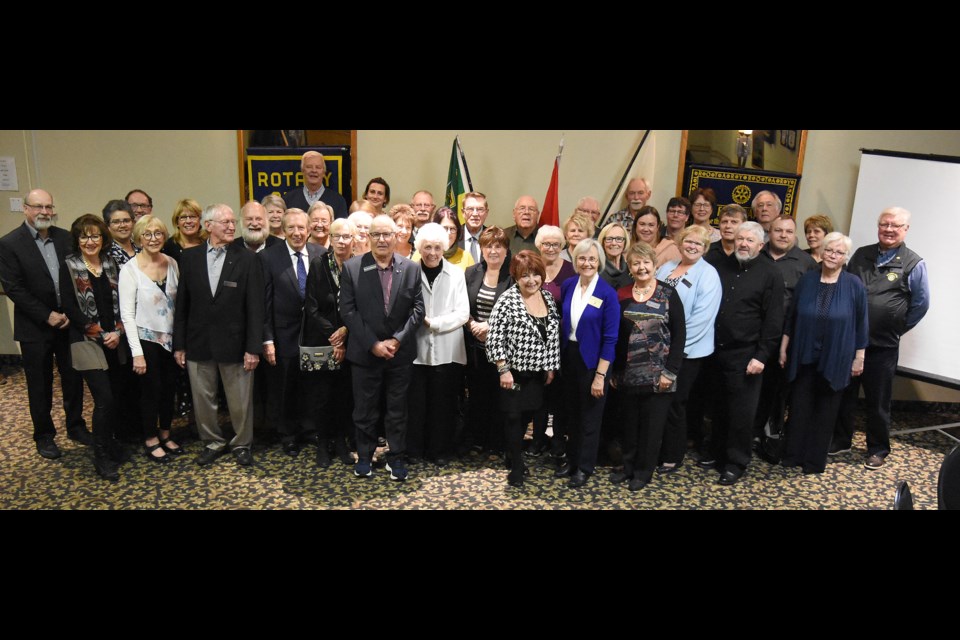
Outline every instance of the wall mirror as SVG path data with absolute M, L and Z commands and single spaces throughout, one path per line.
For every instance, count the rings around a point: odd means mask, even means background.
M 684 182 L 689 165 L 707 165 L 787 174 L 802 175 L 808 130 L 684 130 L 682 133 L 677 192 L 683 193 Z

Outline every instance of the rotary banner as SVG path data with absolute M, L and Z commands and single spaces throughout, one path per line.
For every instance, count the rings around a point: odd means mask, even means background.
M 317 151 L 323 154 L 327 173 L 324 179 L 324 187 L 339 192 L 349 204 L 352 200 L 351 189 L 351 172 L 350 147 L 260 148 L 247 148 L 247 195 L 250 200 L 262 201 L 265 196 L 271 194 L 281 195 L 295 188 L 304 186 L 304 179 L 301 170 L 301 157 L 307 151 Z
M 797 196 L 801 177 L 797 175 L 753 170 L 702 165 L 690 165 L 685 194 L 689 194 L 699 189 L 712 188 L 716 194 L 718 205 L 715 217 L 710 223 L 715 226 L 719 226 L 719 213 L 726 204 L 737 204 L 745 208 L 748 212 L 750 219 L 754 219 L 751 206 L 753 200 L 761 191 L 769 191 L 777 195 L 783 203 L 782 214 L 796 217 Z

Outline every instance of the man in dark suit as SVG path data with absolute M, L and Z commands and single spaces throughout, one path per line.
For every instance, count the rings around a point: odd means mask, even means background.
M 217 419 L 217 395 L 218 379 L 222 381 L 235 434 L 229 445 L 239 465 L 252 465 L 253 412 L 252 401 L 253 372 L 257 367 L 263 347 L 264 299 L 264 284 L 261 266 L 255 254 L 233 244 L 237 220 L 231 208 L 223 203 L 206 207 L 202 219 L 209 236 L 208 242 L 183 251 L 180 261 L 180 278 L 174 324 L 174 355 L 179 367 L 188 369 L 200 438 L 207 445 L 197 461 L 201 466 L 210 464 L 227 451 L 228 444 L 219 427 Z
M 369 233 L 371 252 L 354 258 L 344 264 L 341 280 L 340 300 L 341 316 L 349 331 L 346 357 L 351 364 L 355 406 L 353 417 L 356 428 L 358 461 L 353 473 L 359 477 L 370 477 L 372 457 L 377 445 L 377 423 L 379 418 L 381 393 L 385 394 L 385 428 L 388 445 L 387 468 L 393 480 L 402 481 L 408 478 L 404 457 L 407 420 L 407 394 L 414 360 L 417 354 L 416 333 L 424 318 L 425 311 L 421 286 L 421 269 L 417 264 L 395 253 L 397 226 L 390 217 L 382 215 L 374 218 Z
M 27 385 L 29 407 L 34 427 L 34 438 L 38 452 L 43 458 L 56 459 L 62 455 L 55 442 L 56 431 L 51 415 L 53 395 L 53 362 L 55 356 L 60 375 L 68 437 L 85 445 L 92 445 L 92 437 L 82 417 L 82 377 L 72 369 L 68 332 L 69 320 L 62 311 L 59 272 L 65 256 L 71 252 L 71 238 L 69 232 L 53 226 L 55 218 L 52 196 L 40 188 L 28 193 L 24 199 L 25 223 L 0 240 L 0 280 L 6 293 L 14 303 L 14 338 L 20 345 Z M 62 295 L 73 295 L 71 291 Z
M 334 209 L 336 219 L 345 218 L 349 215 L 347 204 L 342 196 L 335 190 L 325 187 L 324 182 L 326 171 L 323 155 L 315 151 L 308 151 L 302 156 L 301 169 L 304 180 L 304 186 L 287 192 L 282 197 L 288 208 L 298 208 L 304 211 L 308 211 L 312 205 L 319 201 L 326 203 Z
M 293 457 L 299 454 L 301 441 L 317 444 L 317 464 L 322 467 L 330 466 L 325 440 L 318 440 L 316 420 L 317 416 L 309 415 L 308 406 L 314 391 L 309 388 L 312 377 L 321 374 L 313 373 L 305 374 L 299 370 L 299 340 L 307 278 L 310 262 L 326 253 L 323 248 L 307 241 L 309 237 L 309 219 L 301 209 L 291 209 L 283 216 L 283 227 L 286 240 L 260 254 L 265 279 L 266 305 L 264 332 L 264 358 L 270 367 L 267 374 L 269 378 L 268 415 L 275 419 L 280 418 L 278 426 L 284 452 Z
M 460 246 L 474 258 L 474 264 L 479 264 L 482 258 L 479 245 L 480 236 L 486 228 L 485 222 L 489 214 L 489 210 L 487 202 L 487 196 L 479 192 L 465 193 L 463 206 L 464 222 L 463 231 Z
M 267 216 L 265 208 L 259 203 L 255 201 L 250 201 L 241 208 L 241 235 L 232 242 L 255 253 L 259 253 L 268 248 L 282 243 L 281 239 L 270 234 L 267 225 Z

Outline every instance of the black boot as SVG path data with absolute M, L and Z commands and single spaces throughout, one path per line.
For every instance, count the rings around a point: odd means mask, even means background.
M 105 444 L 104 446 L 106 453 L 110 460 L 116 463 L 121 464 L 127 463 L 132 459 L 129 450 L 120 442 L 114 438 L 110 438 Z
M 99 476 L 106 480 L 114 483 L 119 481 L 118 464 L 109 456 L 106 445 L 97 442 L 94 446 L 94 467 Z

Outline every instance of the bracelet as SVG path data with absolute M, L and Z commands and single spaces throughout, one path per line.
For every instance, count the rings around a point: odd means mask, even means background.
M 502 375 L 506 373 L 509 373 L 511 369 L 508 363 L 503 366 L 502 367 L 498 367 L 497 371 L 499 375 Z
M 602 377 L 600 378 L 606 378 L 606 373 L 602 373 L 598 371 L 597 372 L 596 370 L 595 375 Z

